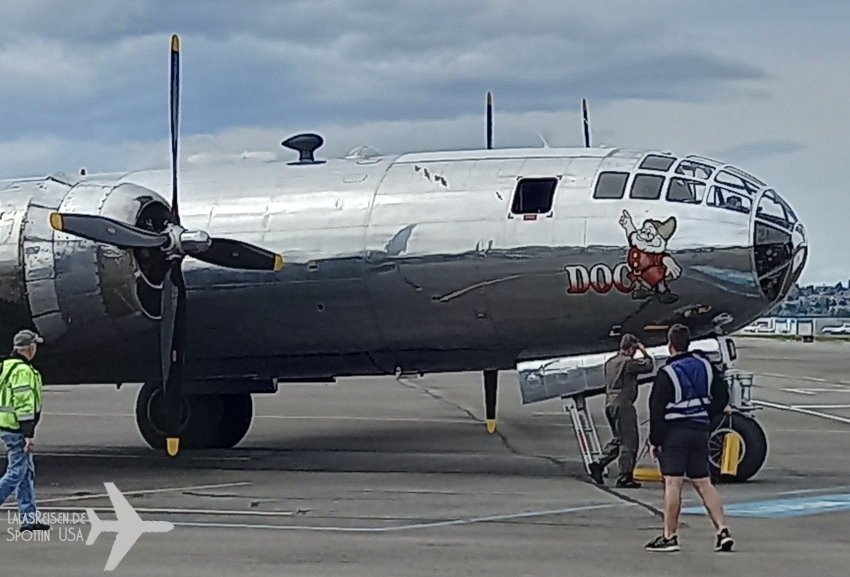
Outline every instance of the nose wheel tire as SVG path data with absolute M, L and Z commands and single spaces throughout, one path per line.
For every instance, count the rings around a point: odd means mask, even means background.
M 719 416 L 712 424 L 712 430 L 709 440 L 709 458 L 711 474 L 713 479 L 720 482 L 743 482 L 754 476 L 761 468 L 766 460 L 767 450 L 767 440 L 764 431 L 756 420 L 748 416 L 738 413 L 733 413 L 731 418 L 727 415 Z M 723 439 L 726 434 L 734 434 L 738 436 L 740 441 L 740 448 L 737 471 L 736 475 L 721 475 L 720 470 L 721 466 Z

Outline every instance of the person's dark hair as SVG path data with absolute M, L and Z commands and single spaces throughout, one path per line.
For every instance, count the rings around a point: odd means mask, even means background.
M 637 337 L 630 333 L 627 333 L 622 336 L 620 344 L 620 351 L 627 351 L 638 344 L 638 340 Z
M 668 342 L 677 352 L 686 352 L 689 348 L 691 340 L 691 336 L 688 327 L 682 324 L 674 324 L 668 331 Z

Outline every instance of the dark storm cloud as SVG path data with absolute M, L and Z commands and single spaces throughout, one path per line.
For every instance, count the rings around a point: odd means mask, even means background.
M 40 42 L 42 59 L 56 69 L 39 71 L 37 59 L 32 66 L 4 67 L 12 82 L 0 92 L 0 108 L 17 111 L 0 118 L 0 129 L 6 139 L 52 135 L 71 137 L 82 135 L 107 141 L 158 138 L 167 128 L 167 54 L 169 33 L 177 31 L 183 36 L 183 129 L 188 133 L 213 132 L 232 127 L 304 123 L 447 118 L 481 111 L 485 91 L 494 90 L 500 111 L 553 110 L 573 105 L 581 95 L 600 101 L 623 98 L 679 100 L 709 100 L 727 97 L 740 81 L 762 80 L 766 74 L 752 66 L 660 40 L 670 35 L 663 18 L 600 18 L 557 3 L 531 10 L 513 3 L 472 2 L 243 2 L 178 3 L 149 0 L 130 3 L 90 2 L 72 10 L 56 2 L 33 2 L 12 7 L 4 23 L 5 37 L 0 52 L 8 54 L 27 36 Z

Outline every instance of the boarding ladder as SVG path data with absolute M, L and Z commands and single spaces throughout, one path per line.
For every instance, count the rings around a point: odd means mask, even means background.
M 590 473 L 589 464 L 601 457 L 602 449 L 598 434 L 584 396 L 580 395 L 574 396 L 562 396 L 565 407 L 571 418 L 579 447 L 585 467 L 586 473 Z

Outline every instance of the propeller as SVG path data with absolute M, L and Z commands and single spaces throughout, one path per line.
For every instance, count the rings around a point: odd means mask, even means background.
M 184 229 L 179 216 L 178 174 L 179 89 L 180 43 L 178 35 L 174 34 L 171 39 L 170 80 L 170 119 L 171 141 L 172 193 L 169 216 L 160 231 L 154 232 L 102 216 L 55 212 L 50 215 L 50 224 L 56 230 L 96 242 L 112 245 L 124 249 L 159 249 L 169 266 L 162 284 L 160 334 L 160 369 L 166 408 L 166 441 L 168 455 L 174 456 L 179 452 L 180 428 L 185 351 L 188 331 L 186 303 L 186 287 L 182 267 L 184 257 L 190 256 L 207 263 L 232 269 L 277 271 L 283 267 L 283 256 L 260 247 L 232 239 L 211 237 L 206 231 Z
M 582 110 L 582 119 L 584 138 L 584 147 L 591 147 L 590 134 L 590 124 L 588 114 L 587 98 L 582 98 L 581 102 Z

